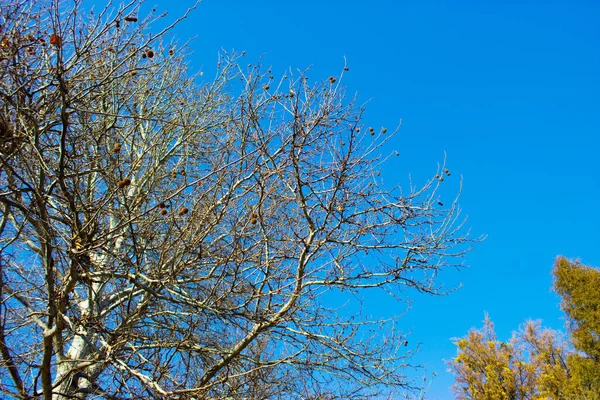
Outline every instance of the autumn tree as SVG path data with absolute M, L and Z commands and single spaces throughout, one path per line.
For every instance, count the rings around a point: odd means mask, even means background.
M 508 342 L 498 341 L 492 323 L 486 315 L 483 329 L 472 329 L 467 336 L 456 341 L 458 356 L 448 364 L 455 377 L 454 390 L 458 399 L 522 400 L 537 399 L 572 399 L 593 400 L 600 399 L 600 364 L 598 355 L 600 339 L 600 291 L 600 271 L 559 257 L 554 264 L 554 288 L 562 299 L 561 306 L 567 317 L 567 337 L 559 332 L 543 328 L 539 322 L 530 321 L 514 334 Z
M 340 74 L 312 84 L 304 72 L 289 72 L 280 76 L 259 65 L 242 66 L 237 54 L 222 54 L 215 78 L 208 81 L 186 67 L 187 47 L 168 39 L 174 24 L 153 32 L 150 25 L 163 15 L 140 15 L 138 2 L 92 12 L 81 8 L 80 2 L 4 0 L 1 12 L 0 53 L 0 388 L 3 398 L 85 399 L 200 398 L 360 398 L 412 388 L 404 373 L 411 360 L 396 320 L 377 320 L 358 312 L 357 303 L 367 290 L 383 290 L 402 300 L 408 289 L 440 295 L 435 276 L 447 266 L 460 266 L 470 240 L 462 233 L 458 205 L 453 197 L 439 203 L 445 166 L 420 186 L 389 187 L 379 177 L 386 142 L 396 131 L 363 126 L 363 107 L 347 97 L 342 83 L 347 67 Z M 343 300 L 355 308 L 347 311 L 331 299 Z
M 554 280 L 554 288 L 561 298 L 561 308 L 565 313 L 568 329 L 574 350 L 568 357 L 566 364 L 569 378 L 568 385 L 568 391 L 580 398 L 587 399 L 600 399 L 600 270 L 587 266 L 582 265 L 578 262 L 571 262 L 560 256 L 556 262 L 553 270 Z

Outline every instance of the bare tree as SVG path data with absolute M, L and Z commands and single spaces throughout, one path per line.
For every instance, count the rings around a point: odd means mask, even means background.
M 404 375 L 411 356 L 395 320 L 373 320 L 356 309 L 339 309 L 339 299 L 347 299 L 354 308 L 366 289 L 383 290 L 405 299 L 405 288 L 439 295 L 435 277 L 442 268 L 460 265 L 471 240 L 462 231 L 456 199 L 441 206 L 438 190 L 448 172 L 442 166 L 437 176 L 419 187 L 393 188 L 383 185 L 377 175 L 383 161 L 382 146 L 394 133 L 362 126 L 363 107 L 348 99 L 341 83 L 344 73 L 314 84 L 301 71 L 276 78 L 259 65 L 240 66 L 240 55 L 222 55 L 216 77 L 207 83 L 186 68 L 187 46 L 165 42 L 173 24 L 154 34 L 148 28 L 159 16 L 138 17 L 139 1 L 89 14 L 78 2 L 12 0 L 2 6 L 0 41 L 0 202 L 2 209 L 0 225 L 0 389 L 5 397 L 28 399 L 233 398 L 360 398 L 412 387 Z

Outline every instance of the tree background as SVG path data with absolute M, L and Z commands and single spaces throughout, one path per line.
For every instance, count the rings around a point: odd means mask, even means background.
M 524 322 L 508 341 L 499 340 L 495 332 L 493 323 L 487 314 L 482 328 L 470 330 L 466 336 L 455 339 L 457 357 L 447 362 L 455 377 L 453 389 L 457 399 L 545 399 L 585 399 L 594 400 L 600 398 L 600 295 L 597 289 L 600 284 L 600 270 L 559 256 L 555 261 L 552 273 L 554 278 L 553 289 L 560 297 L 566 325 L 563 331 L 544 328 L 539 320 Z

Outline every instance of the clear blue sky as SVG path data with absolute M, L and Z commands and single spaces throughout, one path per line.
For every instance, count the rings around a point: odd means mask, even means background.
M 213 72 L 219 49 L 245 50 L 252 61 L 264 55 L 263 62 L 282 75 L 289 66 L 302 69 L 313 65 L 313 76 L 323 78 L 339 73 L 346 56 L 350 70 L 345 82 L 351 92 L 358 91 L 360 100 L 370 100 L 365 123 L 375 126 L 394 126 L 402 117 L 403 127 L 391 146 L 401 154 L 385 173 L 386 181 L 405 180 L 409 172 L 418 179 L 431 176 L 446 152 L 455 187 L 461 174 L 464 178 L 464 191 L 461 203 L 475 235 L 486 233 L 489 237 L 467 257 L 468 269 L 443 273 L 440 279 L 450 287 L 462 282 L 462 289 L 442 299 L 414 295 L 414 306 L 403 321 L 405 328 L 413 331 L 414 342 L 421 341 L 421 350 L 415 361 L 438 373 L 427 399 L 450 399 L 451 378 L 442 361 L 456 355 L 450 338 L 465 335 L 470 327 L 479 326 L 487 310 L 503 340 L 526 319 L 542 319 L 547 326 L 561 328 L 563 323 L 556 296 L 552 293 L 550 272 L 554 257 L 561 254 L 599 267 L 600 191 L 600 3 L 596 1 L 357 1 L 205 0 L 186 22 L 174 32 L 180 38 L 196 37 L 192 67 Z M 158 11 L 168 10 L 171 17 L 180 15 L 194 0 L 158 1 Z M 380 297 L 367 301 L 373 312 L 399 312 L 392 302 Z

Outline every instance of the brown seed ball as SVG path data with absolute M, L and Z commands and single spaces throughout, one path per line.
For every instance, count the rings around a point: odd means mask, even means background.
M 174 55 L 174 50 L 172 49 L 169 50 L 169 55 L 172 56 Z
M 153 50 L 148 50 L 147 49 L 146 54 L 148 58 L 152 58 L 154 57 L 154 53 Z
M 387 131 L 387 130 L 384 126 L 381 130 L 382 133 L 386 133 Z
M 178 215 L 181 216 L 185 215 L 189 212 L 188 208 L 185 207 L 180 210 L 179 209 Z
M 138 18 L 133 16 L 128 16 L 124 18 L 125 21 L 130 22 L 137 22 L 138 20 Z
M 265 91 L 268 91 L 270 88 L 270 86 L 268 85 L 264 85 L 263 87 Z
M 165 209 L 162 209 L 160 212 L 161 215 L 165 215 L 169 212 Z
M 346 67 L 345 66 L 344 71 L 349 71 L 349 69 L 350 68 Z
M 50 37 L 50 44 L 51 44 L 57 47 L 61 45 L 62 44 L 62 40 L 61 37 L 56 34 L 52 34 Z
M 346 143 L 343 141 L 341 142 L 340 143 L 341 146 L 345 146 Z
M 355 130 L 358 134 L 361 130 L 358 126 Z
M 373 127 L 369 127 L 369 131 L 372 132 L 374 132 L 374 128 Z
M 166 204 L 164 202 L 160 202 L 158 205 L 159 208 L 164 209 L 166 208 Z
M 255 225 L 257 223 L 257 219 L 255 218 L 251 218 L 250 223 L 251 221 L 251 224 Z
M 113 148 L 112 151 L 114 153 L 118 153 L 120 152 L 122 147 L 120 143 L 116 143 Z
M 124 178 L 124 179 L 120 181 L 117 183 L 117 187 L 121 189 L 126 187 L 130 185 L 131 183 L 131 179 L 129 178 Z
M 332 84 L 336 82 L 336 78 L 334 78 L 333 76 L 329 78 L 330 83 Z
M 147 58 L 146 52 L 143 52 L 142 55 L 143 60 L 144 59 Z
M 450 176 L 451 175 L 449 170 L 447 169 L 446 168 L 445 172 L 447 176 Z

